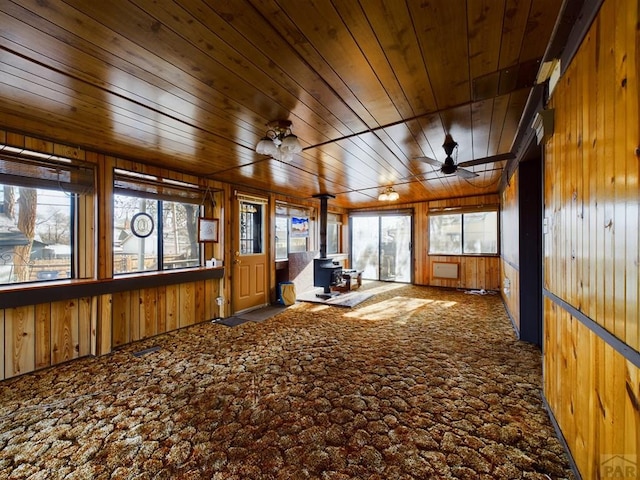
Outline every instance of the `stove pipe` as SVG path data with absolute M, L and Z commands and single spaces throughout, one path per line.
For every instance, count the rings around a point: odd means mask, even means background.
M 320 215 L 320 258 L 327 258 L 327 231 L 328 209 L 328 198 L 335 198 L 335 195 L 324 193 L 326 194 L 320 194 L 314 195 L 314 198 L 319 198 L 321 202 Z

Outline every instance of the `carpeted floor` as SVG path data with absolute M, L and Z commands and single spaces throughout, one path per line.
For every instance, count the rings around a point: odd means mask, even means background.
M 541 402 L 540 351 L 515 339 L 499 296 L 473 296 L 454 291 L 392 284 L 369 284 L 366 288 L 377 294 L 353 310 L 300 302 L 262 323 L 249 322 L 230 328 L 210 322 L 133 344 L 105 357 L 84 359 L 0 383 L 0 478 L 59 479 L 451 479 L 550 479 L 574 478 Z

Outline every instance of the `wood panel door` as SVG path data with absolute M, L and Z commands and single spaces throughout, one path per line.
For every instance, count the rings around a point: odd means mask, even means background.
M 268 304 L 268 251 L 266 230 L 267 200 L 263 199 L 238 195 L 235 205 L 234 214 L 237 226 L 233 247 L 234 252 L 232 270 L 232 312 L 236 313 L 260 307 Z

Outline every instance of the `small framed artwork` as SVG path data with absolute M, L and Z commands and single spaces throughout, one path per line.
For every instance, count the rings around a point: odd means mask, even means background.
M 219 232 L 219 219 L 213 218 L 207 218 L 199 217 L 198 240 L 200 242 L 219 242 L 218 230 Z

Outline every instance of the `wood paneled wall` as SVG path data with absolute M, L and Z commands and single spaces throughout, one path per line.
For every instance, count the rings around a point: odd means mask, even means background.
M 520 297 L 519 248 L 519 197 L 518 193 L 519 171 L 515 170 L 501 196 L 501 212 L 500 216 L 501 234 L 501 260 L 500 264 L 501 276 L 501 294 L 508 312 L 516 328 L 520 330 Z
M 500 261 L 499 257 L 493 256 L 435 256 L 431 255 L 426 265 L 417 267 L 421 269 L 429 269 L 430 277 L 429 285 L 442 287 L 472 289 L 498 290 L 500 287 Z M 438 278 L 433 276 L 433 263 L 455 263 L 459 265 L 458 270 L 459 275 L 457 279 L 450 279 Z
M 113 295 L 112 315 L 113 321 L 113 346 L 116 347 L 156 335 L 192 325 L 218 317 L 218 308 L 215 299 L 218 294 L 218 280 L 210 280 L 121 292 Z
M 520 274 L 519 269 L 503 259 L 500 260 L 501 281 L 501 295 L 506 308 L 516 329 L 520 332 Z
M 37 297 L 32 305 L 0 309 L 0 380 L 55 365 L 84 356 L 106 354 L 116 347 L 148 337 L 225 315 L 227 305 L 218 307 L 216 297 L 228 298 L 224 278 L 190 282 L 47 303 L 37 303 Z M 94 192 L 79 196 L 78 208 L 77 265 L 76 281 L 91 280 L 108 280 L 113 278 L 113 171 L 115 167 L 210 187 L 214 191 L 224 191 L 230 187 L 217 182 L 207 181 L 191 175 L 182 174 L 140 164 L 15 133 L 0 131 L 0 142 L 44 153 L 54 154 L 95 164 L 96 183 Z M 216 205 L 204 203 L 207 214 L 225 221 L 224 194 L 214 193 Z M 218 243 L 205 245 L 205 258 L 223 258 L 225 244 L 222 238 Z M 2 292 L 0 288 L 0 305 L 2 305 Z
M 638 357 L 640 348 L 639 273 L 639 159 L 636 149 L 640 146 L 638 29 L 639 11 L 638 2 L 606 0 L 581 45 L 577 54 L 562 76 L 548 106 L 555 109 L 555 131 L 545 147 L 545 215 L 547 230 L 544 240 L 544 330 L 544 393 L 565 437 L 583 478 L 601 478 L 603 462 L 613 454 L 634 461 L 640 457 L 640 378 Z
M 28 372 L 58 364 L 91 354 L 91 320 L 95 315 L 95 302 L 89 297 L 76 299 L 0 310 L 0 327 L 3 350 L 2 361 L 4 366 L 0 371 L 0 379 L 13 377 Z

